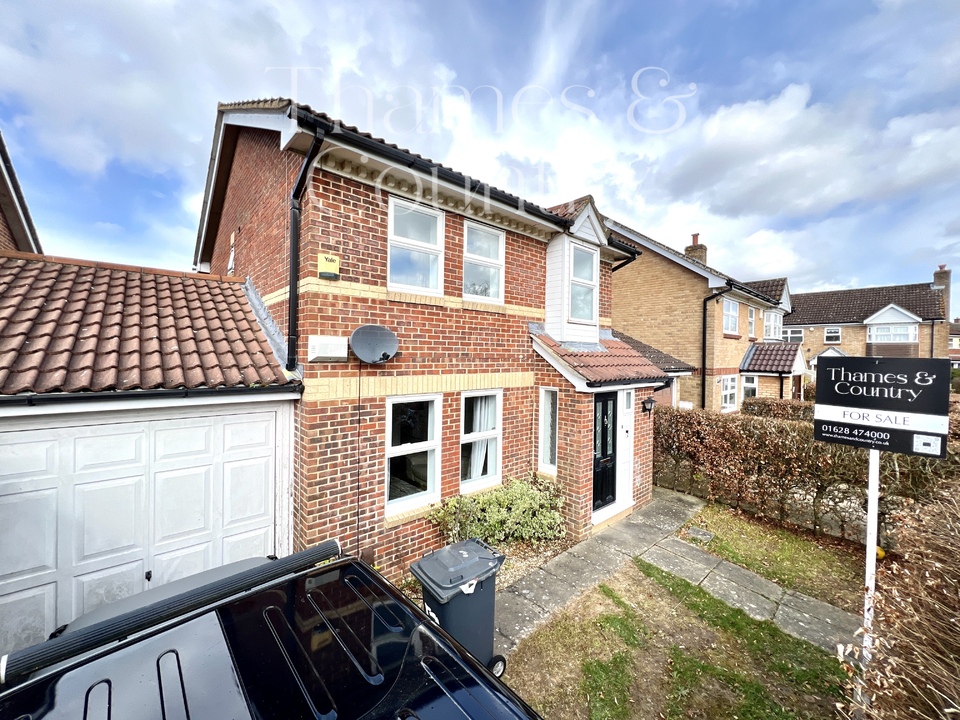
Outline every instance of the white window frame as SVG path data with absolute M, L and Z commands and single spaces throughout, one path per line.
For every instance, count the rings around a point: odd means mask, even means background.
M 739 309 L 740 303 L 736 301 L 725 298 L 723 300 L 723 330 L 724 334 L 731 334 L 738 335 L 739 319 Z
M 466 267 L 468 263 L 497 270 L 499 274 L 499 292 L 497 296 L 487 295 L 479 295 L 468 293 L 464 286 L 463 291 L 463 297 L 468 300 L 478 302 L 503 304 L 505 289 L 505 253 L 506 237 L 505 232 L 483 224 L 465 220 L 464 225 L 463 250 L 463 282 L 466 283 Z M 469 254 L 467 248 L 467 237 L 471 228 L 497 236 L 499 240 L 499 256 L 495 259 Z
M 738 388 L 737 375 L 729 375 L 727 376 L 721 376 L 721 412 L 731 412 L 737 409 Z M 729 398 L 730 402 L 726 402 Z
M 759 377 L 756 375 L 742 375 L 741 392 L 741 400 L 747 399 L 749 397 L 759 397 Z M 754 394 L 749 396 L 746 393 L 749 387 L 754 390 Z
M 764 311 L 764 339 L 778 340 L 782 340 L 782 327 L 783 315 L 779 313 L 770 311 Z
M 751 339 L 756 337 L 756 308 L 748 305 L 748 335 Z
M 834 345 L 835 344 L 841 344 L 842 340 L 842 328 L 834 326 L 824 327 L 824 344 Z M 836 333 L 836 339 L 832 340 L 828 339 L 828 334 L 834 332 Z
M 599 282 L 600 259 L 599 249 L 575 243 L 570 243 L 569 259 L 570 263 L 569 280 L 569 295 L 566 311 L 568 322 L 589 325 L 594 325 L 598 324 L 599 296 L 600 291 Z M 593 292 L 593 300 L 592 315 L 591 319 L 575 318 L 572 313 L 573 293 L 574 286 L 590 288 Z M 574 260 L 577 250 L 593 256 L 593 279 L 589 281 L 574 277 Z
M 804 332 L 803 328 L 787 327 L 786 328 L 782 328 L 781 335 L 783 342 L 797 342 L 802 343 L 804 340 Z
M 441 441 L 442 437 L 442 394 L 399 396 L 386 398 L 386 422 L 384 476 L 385 485 L 384 489 L 385 515 L 392 516 L 422 508 L 440 500 Z M 428 490 L 399 499 L 389 500 L 390 480 L 390 459 L 424 451 L 433 452 L 432 461 L 429 467 Z M 392 446 L 393 415 L 392 410 L 394 405 L 424 401 L 433 402 L 433 439 L 423 442 Z
M 552 387 L 540 387 L 539 418 L 538 468 L 540 472 L 555 476 L 557 472 L 557 463 L 551 464 L 544 459 L 546 450 L 552 448 L 555 461 L 558 455 L 559 389 Z M 555 398 L 553 424 L 553 437 L 547 437 L 547 430 L 545 410 L 545 398 L 548 393 L 552 393 Z
M 444 213 L 432 207 L 416 203 L 406 201 L 390 196 L 388 204 L 388 237 L 387 282 L 388 289 L 425 295 L 442 296 L 444 285 Z M 395 247 L 435 256 L 437 260 L 437 289 L 415 285 L 409 285 L 397 282 L 390 277 L 390 273 L 393 251 Z M 394 236 L 394 224 L 397 207 L 405 207 L 434 217 L 437 225 L 437 246 L 411 239 Z
M 466 493 L 491 487 L 502 483 L 503 413 L 503 389 L 490 390 L 472 391 L 461 393 L 460 423 L 461 436 L 460 441 L 461 446 L 481 440 L 496 440 L 496 450 L 493 456 L 497 471 L 485 477 L 475 479 L 463 480 L 462 471 L 460 467 L 460 483 L 461 493 Z M 495 400 L 495 426 L 493 430 L 473 432 L 468 433 L 463 429 L 464 412 L 467 399 L 473 397 L 488 397 L 493 396 Z
M 914 323 L 891 323 L 880 325 L 868 325 L 867 338 L 867 342 L 873 344 L 893 344 L 918 343 L 918 324 Z M 894 339 L 893 334 L 895 329 L 906 329 L 909 339 Z M 891 339 L 877 339 L 878 334 L 881 334 L 880 331 L 884 331 L 881 335 L 888 335 Z

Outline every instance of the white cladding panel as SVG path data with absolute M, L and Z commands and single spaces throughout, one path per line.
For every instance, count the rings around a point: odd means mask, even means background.
M 55 628 L 103 604 L 224 563 L 277 552 L 277 486 L 282 454 L 278 449 L 278 417 L 289 418 L 285 404 L 247 406 L 243 412 L 233 408 L 155 411 L 145 415 L 95 414 L 50 417 L 46 426 L 0 431 L 0 647 L 5 653 L 44 640 Z

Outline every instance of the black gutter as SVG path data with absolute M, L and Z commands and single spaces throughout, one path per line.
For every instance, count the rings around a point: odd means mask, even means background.
M 0 678 L 0 686 L 14 684 L 23 676 L 49 666 L 126 638 L 136 633 L 145 631 L 200 610 L 262 585 L 311 568 L 319 563 L 339 556 L 341 552 L 339 541 L 329 540 L 311 548 L 228 577 L 201 587 L 103 621 L 30 647 L 2 656 L 0 664 L 4 671 Z
M 290 259 L 288 305 L 288 335 L 286 367 L 287 371 L 295 371 L 298 367 L 298 330 L 300 242 L 301 199 L 312 168 L 312 164 L 319 152 L 325 133 L 317 129 L 310 147 L 305 157 L 290 198 Z
M 301 108 L 296 107 L 296 118 L 299 124 L 316 133 L 335 134 L 338 141 L 369 154 L 385 158 L 411 169 L 432 175 L 439 179 L 464 188 L 472 193 L 481 193 L 485 196 L 502 204 L 564 229 L 572 225 L 572 221 L 549 212 L 522 199 L 432 162 L 349 129 L 338 123 L 331 122 Z
M 612 238 L 607 241 L 609 246 L 627 253 L 631 255 L 629 258 L 620 264 L 613 267 L 612 268 L 611 272 L 615 272 L 625 267 L 636 260 L 643 252 L 639 251 Z
M 611 386 L 625 386 L 634 385 L 645 381 L 641 379 L 637 379 L 633 380 L 621 380 L 599 381 L 587 381 L 585 385 L 589 388 L 599 388 Z
M 702 341 L 701 364 L 701 408 L 706 410 L 706 374 L 707 352 L 707 305 L 710 300 L 715 299 L 719 300 L 720 297 L 736 289 L 733 281 L 727 279 L 727 287 L 720 291 L 712 294 L 703 299 L 702 314 Z
M 5 396 L 0 396 L 0 406 L 15 405 L 33 406 L 77 402 L 95 402 L 121 400 L 167 399 L 213 396 L 240 395 L 269 392 L 273 393 L 284 392 L 301 393 L 304 387 L 298 383 L 290 383 L 285 385 L 246 387 L 222 387 L 214 388 L 208 387 L 119 391 L 36 394 L 24 394 Z
M 727 280 L 727 285 L 736 290 L 743 293 L 764 301 L 776 307 L 781 306 L 781 301 L 777 301 L 772 298 L 733 280 Z

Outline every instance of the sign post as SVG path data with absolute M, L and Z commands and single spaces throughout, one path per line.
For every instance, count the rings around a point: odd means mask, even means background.
M 878 523 L 880 451 L 945 458 L 949 426 L 949 390 L 950 366 L 948 360 L 850 357 L 823 357 L 818 360 L 814 417 L 814 439 L 869 449 L 864 612 L 863 669 L 867 667 L 872 653 L 873 641 L 871 630 L 873 621 Z

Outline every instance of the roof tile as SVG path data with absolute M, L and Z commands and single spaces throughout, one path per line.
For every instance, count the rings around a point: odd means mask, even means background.
M 0 253 L 0 394 L 105 391 L 163 388 L 281 385 L 290 383 L 271 349 L 240 284 L 207 276 L 71 260 L 55 261 L 47 257 L 4 251 Z M 239 367 L 252 367 L 254 357 L 264 370 L 244 374 Z M 220 367 L 234 369 L 227 377 Z
M 622 384 L 650 380 L 666 380 L 668 376 L 648 359 L 626 343 L 613 337 L 601 338 L 599 345 L 560 344 L 547 334 L 540 325 L 531 324 L 531 333 L 550 353 L 591 384 Z
M 791 295 L 792 312 L 784 318 L 783 326 L 817 325 L 835 323 L 860 323 L 889 305 L 894 304 L 925 320 L 945 319 L 942 290 L 933 290 L 930 283 L 876 287 L 795 294 Z
M 788 373 L 792 372 L 800 347 L 799 343 L 788 343 L 774 342 L 772 343 L 752 343 L 748 349 L 740 366 L 741 372 L 774 373 Z

